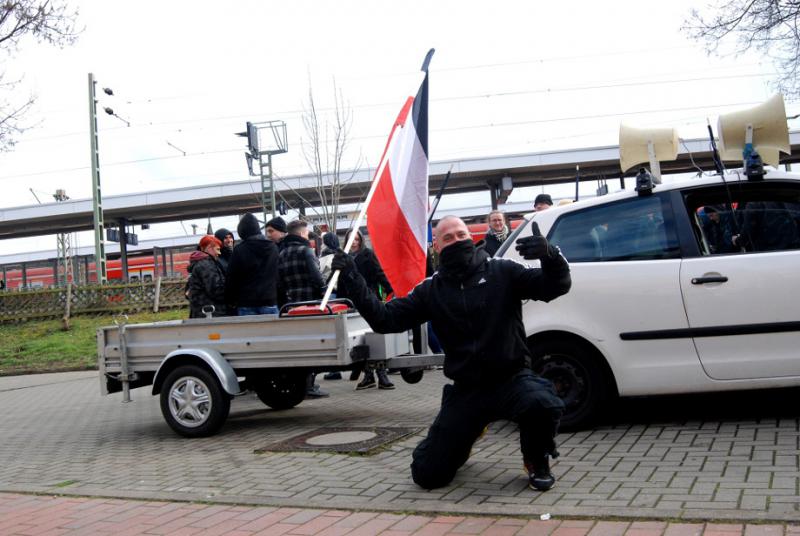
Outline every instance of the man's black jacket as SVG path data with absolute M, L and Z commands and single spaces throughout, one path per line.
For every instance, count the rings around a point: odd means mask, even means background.
M 226 299 L 232 305 L 244 307 L 273 306 L 278 304 L 277 294 L 278 262 L 279 255 L 277 246 L 262 235 L 254 235 L 247 238 L 236 245 L 231 256 L 227 272 Z
M 339 285 L 347 286 L 347 294 L 374 331 L 381 333 L 401 332 L 429 320 L 442 345 L 445 355 L 444 374 L 457 383 L 472 386 L 485 386 L 501 382 L 530 364 L 531 357 L 527 346 L 521 311 L 521 300 L 549 301 L 568 292 L 571 282 L 568 262 L 560 254 L 541 260 L 542 268 L 530 268 L 518 262 L 502 259 L 481 259 L 462 283 L 438 271 L 423 281 L 406 297 L 394 299 L 383 305 L 367 287 L 355 269 L 343 272 Z

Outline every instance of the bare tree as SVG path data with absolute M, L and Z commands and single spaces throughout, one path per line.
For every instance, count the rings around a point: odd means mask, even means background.
M 20 98 L 15 90 L 20 83 L 19 79 L 9 80 L 4 63 L 18 51 L 25 40 L 29 39 L 61 47 L 72 44 L 77 38 L 78 32 L 75 27 L 78 13 L 70 9 L 65 0 L 0 0 L 0 151 L 9 150 L 14 144 L 16 137 L 26 129 L 21 120 L 35 102 L 35 97 L 31 95 Z
M 798 28 L 798 19 L 800 15 L 800 3 L 796 0 L 725 0 L 714 5 L 706 15 L 694 9 L 683 28 L 692 38 L 705 43 L 706 50 L 710 53 L 720 54 L 723 43 L 732 42 L 734 46 L 733 55 L 739 55 L 751 49 L 764 53 L 772 59 L 778 69 L 778 76 L 774 83 L 775 87 L 788 95 L 800 95 L 800 81 L 797 76 L 800 65 L 800 32 Z
M 308 103 L 304 106 L 303 121 L 304 129 L 307 139 L 303 140 L 303 155 L 309 168 L 315 179 L 315 189 L 321 205 L 320 210 L 323 219 L 331 232 L 336 232 L 342 188 L 353 179 L 360 165 L 360 156 L 351 170 L 345 172 L 342 168 L 343 160 L 351 142 L 352 110 L 345 101 L 341 92 L 333 81 L 334 106 L 329 115 L 321 116 L 316 105 L 311 85 L 309 82 Z

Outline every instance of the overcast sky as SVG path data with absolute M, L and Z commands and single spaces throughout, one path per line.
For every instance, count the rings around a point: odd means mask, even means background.
M 94 72 L 99 87 L 113 87 L 115 97 L 100 94 L 100 107 L 109 106 L 132 125 L 101 113 L 99 118 L 102 183 L 104 196 L 247 179 L 243 139 L 234 136 L 248 121 L 285 120 L 289 131 L 289 153 L 274 158 L 275 173 L 286 176 L 308 172 L 302 156 L 303 132 L 301 117 L 311 84 L 319 109 L 332 107 L 334 79 L 353 112 L 352 141 L 346 164 L 354 165 L 360 156 L 369 165 L 376 165 L 392 122 L 407 94 L 415 89 L 420 65 L 429 47 L 437 48 L 430 70 L 430 159 L 437 160 L 616 144 L 621 120 L 635 126 L 671 126 L 686 138 L 704 136 L 705 118 L 759 103 L 773 94 L 769 84 L 774 68 L 765 58 L 710 58 L 679 29 L 695 3 L 686 0 L 593 2 L 467 1 L 242 1 L 221 3 L 202 0 L 116 2 L 105 0 L 76 0 L 84 30 L 75 46 L 61 50 L 29 42 L 4 67 L 25 78 L 20 90 L 38 94 L 36 109 L 27 118 L 31 125 L 11 153 L 0 153 L 1 207 L 36 204 L 30 188 L 46 203 L 58 187 L 74 199 L 91 196 L 87 73 Z M 3 253 L 55 248 L 55 237 L 3 241 Z M 139 233 L 140 240 L 182 233 L 180 225 L 160 225 Z M 235 227 L 235 218 L 218 218 L 212 225 Z M 516 191 L 510 201 L 525 200 L 532 193 Z M 787 100 L 787 113 L 797 113 L 798 105 Z M 79 245 L 91 244 L 91 235 L 80 235 Z

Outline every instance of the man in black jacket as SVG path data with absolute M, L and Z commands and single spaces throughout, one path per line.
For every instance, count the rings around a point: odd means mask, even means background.
M 550 382 L 533 374 L 522 321 L 521 300 L 550 301 L 567 292 L 571 285 L 569 266 L 558 250 L 539 234 L 535 222 L 533 235 L 519 240 L 516 247 L 526 259 L 540 259 L 541 268 L 531 268 L 511 260 L 489 259 L 476 250 L 466 225 L 456 216 L 447 216 L 436 226 L 434 247 L 440 255 L 440 269 L 421 283 L 407 296 L 382 304 L 367 287 L 351 259 L 340 251 L 335 256 L 333 268 L 342 270 L 339 285 L 344 285 L 358 310 L 377 333 L 401 332 L 427 321 L 431 322 L 445 352 L 444 374 L 455 382 L 444 387 L 441 408 L 426 437 L 415 449 L 411 466 L 413 480 L 424 489 L 446 486 L 469 457 L 472 445 L 489 423 L 503 418 L 519 424 L 521 449 L 531 488 L 545 492 L 556 483 L 549 467 L 549 457 L 557 457 L 555 435 L 564 406 Z
M 281 242 L 281 250 L 279 254 L 279 264 L 280 282 L 285 291 L 285 299 L 289 302 L 301 302 L 322 299 L 325 289 L 325 282 L 321 274 L 318 260 L 308 241 L 308 231 L 307 222 L 300 220 L 294 220 L 287 227 L 288 233 Z
M 259 223 L 255 215 L 247 213 L 242 217 L 237 227 L 237 231 L 241 239 L 240 243 L 233 250 L 228 267 L 226 290 L 226 298 L 229 303 L 235 305 L 239 316 L 262 314 L 278 314 L 277 286 L 278 270 L 278 247 L 261 233 Z

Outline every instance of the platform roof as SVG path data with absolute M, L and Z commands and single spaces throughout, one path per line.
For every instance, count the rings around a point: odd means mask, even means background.
M 504 176 L 511 176 L 515 188 L 570 182 L 575 180 L 577 165 L 580 169 L 581 181 L 621 178 L 618 145 L 589 148 L 461 159 L 432 162 L 430 168 L 430 190 L 433 194 L 439 189 L 447 173 L 451 169 L 451 176 L 446 189 L 446 194 L 485 191 Z M 134 224 L 167 222 L 261 211 L 260 181 L 256 179 L 149 192 L 107 196 L 103 200 L 104 218 L 107 225 L 123 217 Z M 92 199 L 77 199 L 63 202 L 0 209 L 0 239 L 5 239 L 90 230 L 93 226 Z M 662 174 L 670 174 L 714 169 L 708 139 L 684 140 L 676 160 L 661 162 Z M 316 180 L 311 174 L 276 179 L 276 191 L 293 207 L 304 203 L 318 206 L 320 201 L 315 189 Z M 341 204 L 357 203 L 366 195 L 371 177 L 371 170 L 359 170 L 342 189 Z M 782 155 L 781 163 L 800 163 L 800 131 L 791 131 L 790 135 L 791 155 Z M 741 162 L 727 162 L 731 167 L 739 166 Z M 635 175 L 633 170 L 627 176 Z

